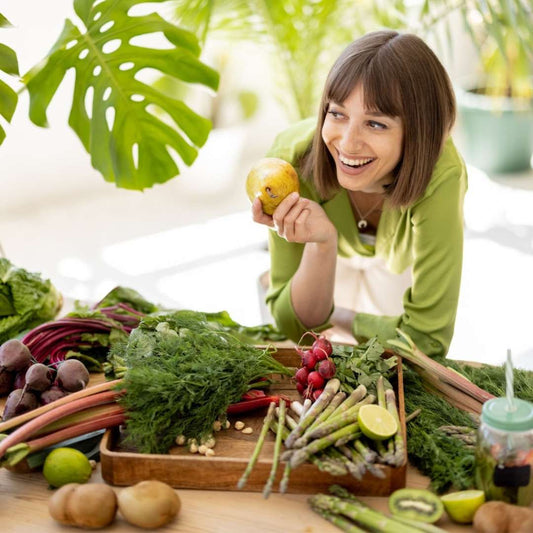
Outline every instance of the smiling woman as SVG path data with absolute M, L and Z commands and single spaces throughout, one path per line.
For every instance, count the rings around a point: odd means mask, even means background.
M 259 199 L 253 205 L 254 220 L 273 229 L 269 236 L 271 262 L 270 286 L 266 299 L 278 327 L 296 341 L 308 329 L 321 330 L 333 324 L 349 330 L 359 342 L 377 335 L 383 343 L 394 338 L 398 327 L 407 332 L 424 352 L 431 355 L 446 354 L 452 338 L 459 294 L 463 243 L 463 201 L 467 186 L 465 166 L 449 135 L 455 119 L 455 99 L 448 75 L 432 50 L 417 36 L 389 31 L 380 31 L 368 34 L 350 44 L 340 55 L 327 77 L 317 117 L 297 123 L 278 136 L 268 155 L 288 160 L 300 174 L 300 193 L 288 196 L 270 216 L 263 213 Z

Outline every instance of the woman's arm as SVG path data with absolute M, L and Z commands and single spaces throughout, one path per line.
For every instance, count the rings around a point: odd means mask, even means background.
M 302 325 L 309 329 L 319 326 L 327 320 L 332 311 L 337 251 L 337 231 L 321 207 L 314 201 L 300 197 L 297 193 L 293 193 L 282 202 L 271 217 L 262 212 L 259 200 L 255 201 L 252 207 L 254 220 L 275 229 L 278 236 L 282 238 L 288 243 L 303 244 L 303 249 L 290 284 L 290 298 L 291 306 Z M 277 254 L 276 250 L 271 250 L 271 254 Z

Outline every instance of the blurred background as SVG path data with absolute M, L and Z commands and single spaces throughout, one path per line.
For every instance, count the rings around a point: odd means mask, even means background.
M 465 208 L 466 237 L 462 289 L 455 336 L 448 356 L 459 359 L 501 363 L 511 348 L 515 365 L 533 369 L 533 344 L 531 337 L 533 290 L 533 172 L 530 165 L 533 148 L 533 113 L 531 109 L 531 71 L 533 48 L 527 22 L 533 15 L 522 3 L 519 14 L 505 12 L 507 1 L 457 2 L 453 9 L 444 1 L 430 2 L 366 1 L 209 2 L 197 1 L 148 4 L 165 18 L 196 33 L 202 50 L 201 59 L 220 74 L 218 91 L 197 90 L 161 76 L 150 79 L 160 91 L 178 95 L 196 111 L 211 120 L 213 128 L 191 167 L 181 163 L 179 176 L 141 191 L 118 188 L 91 166 L 91 158 L 68 123 L 75 73 L 69 70 L 47 110 L 49 128 L 39 128 L 29 120 L 29 94 L 23 90 L 10 125 L 0 117 L 7 136 L 0 148 L 0 251 L 15 264 L 49 277 L 68 299 L 97 300 L 116 284 L 132 287 L 149 299 L 167 306 L 207 311 L 227 310 L 236 321 L 252 326 L 269 320 L 258 287 L 258 278 L 269 266 L 265 228 L 253 224 L 243 182 L 251 165 L 266 153 L 276 134 L 297 119 L 313 114 L 327 70 L 338 53 L 351 40 L 368 31 L 386 27 L 416 32 L 425 38 L 445 64 L 456 88 L 460 113 L 454 136 L 469 166 L 469 188 Z M 70 0 L 37 3 L 30 0 L 3 0 L 0 11 L 15 27 L 0 29 L 0 41 L 16 51 L 21 75 L 41 60 L 56 41 L 67 17 L 81 27 Z M 518 123 L 511 122 L 519 108 Z M 495 122 L 495 136 L 488 134 Z M 519 105 L 509 104 L 516 97 Z

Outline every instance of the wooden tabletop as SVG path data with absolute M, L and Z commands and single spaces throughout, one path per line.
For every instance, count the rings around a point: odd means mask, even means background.
M 195 533 L 287 533 L 333 533 L 341 531 L 313 513 L 306 502 L 307 495 L 289 495 L 272 494 L 266 501 L 261 493 L 194 490 L 181 490 L 176 490 L 182 502 L 182 509 L 175 521 L 159 531 L 166 532 Z M 59 525 L 48 515 L 47 502 L 52 493 L 40 471 L 21 475 L 0 468 L 0 531 L 7 533 L 32 532 L 44 533 L 73 532 L 81 530 L 75 528 Z M 423 477 L 411 467 L 408 471 L 407 482 L 408 487 L 426 488 L 429 480 Z M 115 522 L 104 531 L 116 532 L 138 532 L 142 529 L 129 525 L 118 514 Z M 450 532 L 461 532 L 474 531 L 471 527 L 453 524 L 446 518 L 442 518 L 437 525 Z M 387 498 L 365 497 L 362 500 L 375 509 L 387 511 Z M 90 483 L 103 483 L 98 465 L 91 479 Z M 114 487 L 117 492 L 123 489 Z

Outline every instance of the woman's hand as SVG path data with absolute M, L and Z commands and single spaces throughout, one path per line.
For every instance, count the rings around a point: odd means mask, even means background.
M 296 192 L 287 196 L 276 209 L 272 216 L 263 213 L 260 200 L 256 198 L 252 205 L 253 218 L 255 222 L 263 224 L 275 229 L 279 235 L 290 242 L 305 243 L 311 242 L 324 243 L 336 237 L 336 229 L 327 216 L 325 212 L 319 204 L 307 198 L 303 198 Z

